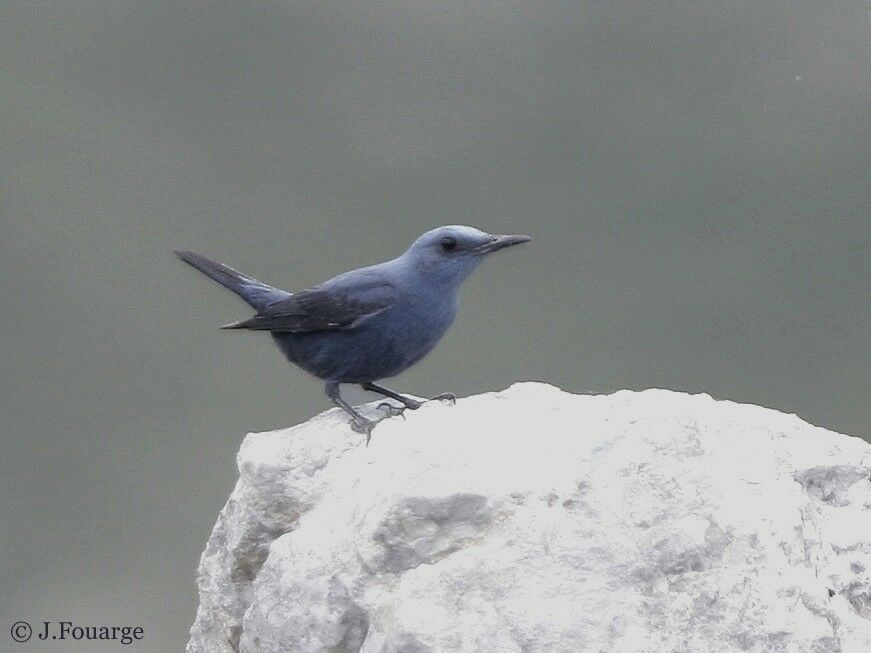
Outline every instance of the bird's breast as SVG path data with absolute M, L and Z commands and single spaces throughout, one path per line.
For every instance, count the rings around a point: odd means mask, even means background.
M 433 344 L 441 338 L 452 323 L 456 316 L 458 306 L 457 297 L 454 293 L 446 296 L 433 296 L 426 294 L 410 296 L 404 306 L 398 306 L 396 319 L 402 323 L 401 329 L 409 340 L 428 341 L 433 340 Z

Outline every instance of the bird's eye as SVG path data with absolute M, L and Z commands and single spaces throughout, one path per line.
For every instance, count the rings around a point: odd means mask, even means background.
M 450 252 L 456 249 L 457 245 L 457 241 L 454 237 L 446 236 L 441 241 L 441 246 L 444 251 Z

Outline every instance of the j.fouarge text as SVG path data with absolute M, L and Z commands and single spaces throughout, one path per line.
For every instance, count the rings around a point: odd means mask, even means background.
M 97 625 L 78 625 L 68 621 L 42 621 L 42 631 L 37 635 L 40 640 L 116 640 L 125 646 L 144 638 L 144 631 L 141 626 Z

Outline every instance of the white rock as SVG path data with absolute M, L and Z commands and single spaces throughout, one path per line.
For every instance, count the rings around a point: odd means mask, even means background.
M 599 651 L 692 652 L 759 651 L 868 653 L 871 647 L 871 446 L 863 440 L 834 433 L 769 409 L 658 390 L 580 397 L 543 384 L 524 383 L 500 392 L 462 399 L 455 406 L 434 402 L 378 425 L 368 449 L 340 411 L 331 410 L 293 429 L 248 435 L 237 457 L 241 477 L 219 518 L 203 556 L 198 577 L 201 602 L 187 651 Z

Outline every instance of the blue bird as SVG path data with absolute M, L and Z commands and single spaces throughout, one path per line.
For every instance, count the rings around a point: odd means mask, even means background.
M 226 266 L 189 251 L 176 251 L 177 257 L 237 294 L 258 312 L 253 317 L 226 325 L 221 328 L 268 331 L 289 361 L 326 382 L 325 390 L 328 397 L 351 416 L 353 429 L 367 435 L 367 444 L 377 422 L 364 417 L 341 397 L 339 383 L 358 384 L 363 388 L 400 402 L 405 408 L 395 410 L 385 403 L 392 415 L 420 407 L 423 403 L 376 384 L 378 380 L 395 376 L 410 367 L 432 350 L 454 320 L 458 307 L 458 291 L 461 284 L 490 253 L 531 240 L 526 235 L 491 235 L 469 226 L 443 226 L 424 233 L 398 258 L 341 274 L 313 288 L 293 294 L 268 285 Z M 440 395 L 437 399 L 456 399 L 451 395 Z

